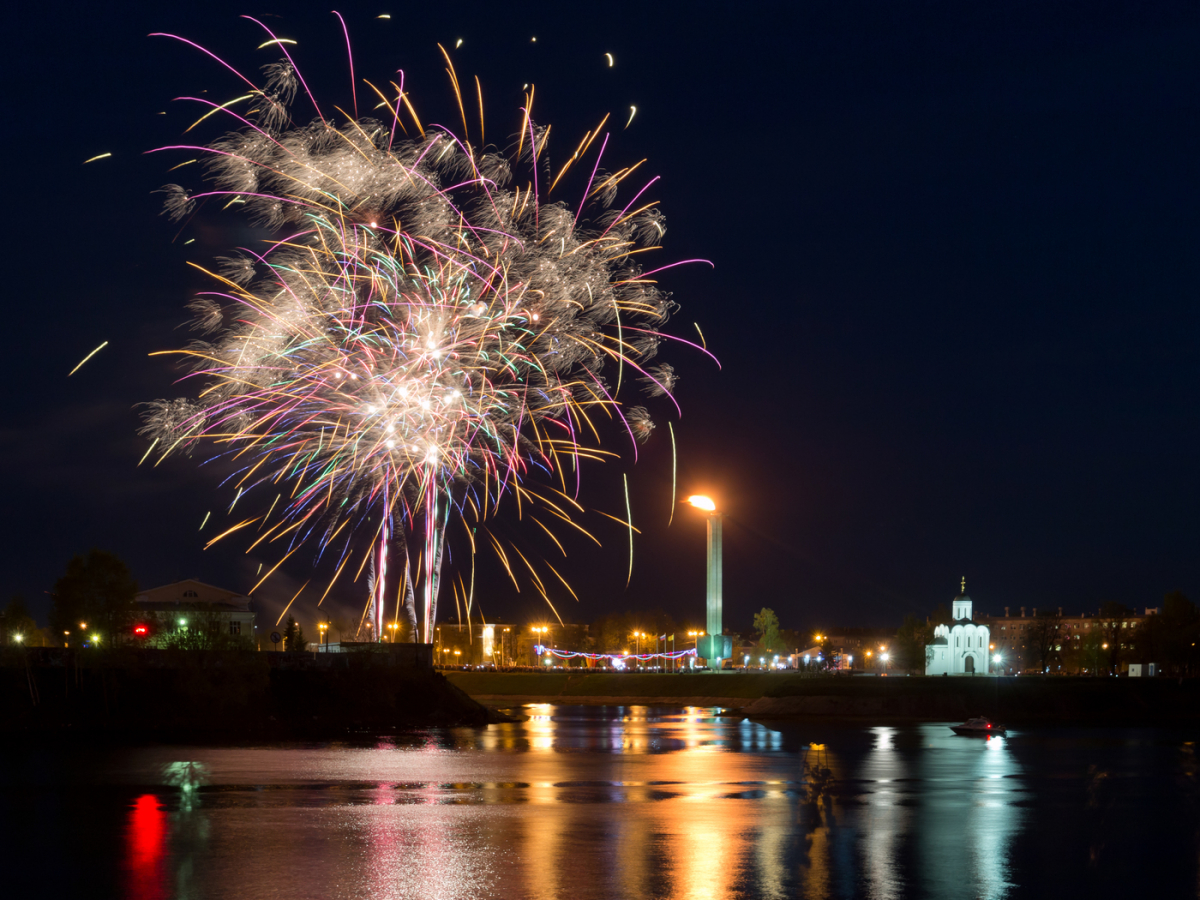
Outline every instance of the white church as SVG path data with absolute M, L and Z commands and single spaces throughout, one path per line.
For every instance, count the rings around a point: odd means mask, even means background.
M 988 673 L 990 630 L 987 625 L 972 622 L 972 600 L 965 592 L 965 577 L 962 582 L 962 592 L 952 600 L 952 625 L 939 625 L 935 627 L 933 643 L 927 647 L 926 675 L 968 675 Z

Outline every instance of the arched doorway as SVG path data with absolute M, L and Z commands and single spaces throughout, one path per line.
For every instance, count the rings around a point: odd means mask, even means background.
M 965 672 L 969 674 L 974 674 L 975 670 L 975 664 L 973 655 L 968 654 L 965 658 Z

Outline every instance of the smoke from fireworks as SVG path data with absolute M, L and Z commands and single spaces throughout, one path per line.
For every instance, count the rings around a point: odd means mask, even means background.
M 625 203 L 616 202 L 619 188 L 635 167 L 606 174 L 601 168 L 608 135 L 590 131 L 553 181 L 546 147 L 549 130 L 532 119 L 530 93 L 506 153 L 469 142 L 465 112 L 462 135 L 420 123 L 401 82 L 386 93 L 370 86 L 390 112 L 386 120 L 358 117 L 342 121 L 323 116 L 297 125 L 290 108 L 304 83 L 290 57 L 263 68 L 264 82 L 237 100 L 209 110 L 237 121 L 237 128 L 202 148 L 208 185 L 195 194 L 176 184 L 165 187 L 167 214 L 182 220 L 205 201 L 234 207 L 276 236 L 260 254 L 245 249 L 219 260 L 218 287 L 192 301 L 193 325 L 203 337 L 182 351 L 191 362 L 191 397 L 148 403 L 143 430 L 162 456 L 207 445 L 236 462 L 238 492 L 266 486 L 275 499 L 270 510 L 229 530 L 257 523 L 263 540 L 284 540 L 289 556 L 303 545 L 338 554 L 337 572 L 361 573 L 370 556 L 375 634 L 381 634 L 387 587 L 400 587 L 388 562 L 397 547 L 409 619 L 426 642 L 434 625 L 443 546 L 450 521 L 484 519 L 508 492 L 534 496 L 527 479 L 534 468 L 554 475 L 567 495 L 581 456 L 606 455 L 588 441 L 598 433 L 590 418 L 596 412 L 619 416 L 636 440 L 648 439 L 654 426 L 645 407 L 623 408 L 601 371 L 610 364 L 635 370 L 648 396 L 671 396 L 676 378 L 670 365 L 648 366 L 674 304 L 634 260 L 664 235 L 663 217 L 641 188 Z M 571 205 L 544 197 L 574 163 L 586 158 L 593 175 Z M 423 609 L 418 623 L 412 585 L 422 581 Z

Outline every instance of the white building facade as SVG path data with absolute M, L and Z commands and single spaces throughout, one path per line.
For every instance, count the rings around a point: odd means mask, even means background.
M 204 626 L 234 638 L 244 638 L 247 645 L 254 646 L 255 613 L 251 607 L 251 598 L 233 591 L 207 584 L 195 579 L 183 581 L 139 592 L 135 597 L 135 609 L 140 617 L 154 620 L 156 637 L 178 628 Z
M 988 673 L 990 630 L 987 625 L 973 623 L 972 618 L 972 599 L 965 593 L 965 578 L 962 584 L 962 592 L 952 600 L 953 625 L 939 625 L 935 627 L 933 643 L 927 647 L 926 675 L 967 675 Z

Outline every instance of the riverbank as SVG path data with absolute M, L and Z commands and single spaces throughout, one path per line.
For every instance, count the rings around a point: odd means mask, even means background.
M 1200 680 L 1054 677 L 1047 676 L 927 678 L 923 677 L 809 677 L 791 673 L 706 673 L 682 675 L 597 672 L 511 673 L 507 672 L 446 672 L 448 680 L 475 699 L 493 706 L 540 702 L 601 705 L 686 705 L 727 707 L 756 719 L 822 717 L 854 719 L 959 720 L 982 714 L 1010 723 L 1139 724 L 1200 724 Z
M 30 649 L 5 652 L 0 658 L 0 734 L 92 734 L 157 740 L 335 738 L 361 733 L 381 733 L 435 725 L 480 725 L 501 719 L 432 669 L 402 663 L 387 654 L 276 654 L 247 651 L 218 652 L 133 649 L 102 650 Z

